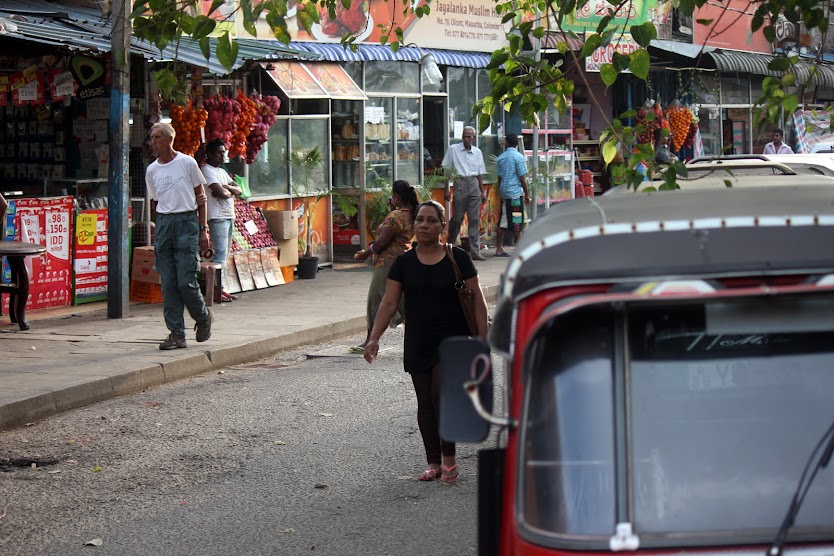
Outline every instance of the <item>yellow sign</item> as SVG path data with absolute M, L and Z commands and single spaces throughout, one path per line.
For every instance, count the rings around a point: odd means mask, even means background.
M 76 231 L 78 245 L 94 245 L 97 231 L 97 214 L 80 214 L 78 217 Z

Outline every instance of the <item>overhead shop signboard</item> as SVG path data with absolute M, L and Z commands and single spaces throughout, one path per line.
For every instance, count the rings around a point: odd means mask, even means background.
M 351 100 L 366 100 L 367 97 L 340 65 L 333 63 L 304 63 L 305 68 L 311 73 L 318 82 L 326 91 L 330 97 L 334 99 Z
M 655 24 L 659 39 L 669 38 L 671 32 L 672 10 L 672 2 L 653 0 L 633 0 L 624 4 L 617 10 L 607 29 L 624 29 L 632 25 L 640 25 L 649 21 Z M 566 31 L 596 33 L 599 24 L 613 7 L 608 0 L 591 0 L 573 14 L 567 16 L 562 23 L 561 30 Z M 560 28 L 553 19 L 549 17 L 548 24 L 549 28 L 557 32 Z
M 431 2 L 431 14 L 421 18 L 387 0 L 352 1 L 349 9 L 337 1 L 335 18 L 331 20 L 326 9 L 319 7 L 320 23 L 314 24 L 309 32 L 302 29 L 297 22 L 297 8 L 294 2 L 289 2 L 286 17 L 291 41 L 312 41 L 339 45 L 344 34 L 349 34 L 356 37 L 357 43 L 378 44 L 388 28 L 398 25 L 403 31 L 403 44 L 414 43 L 423 48 L 433 48 L 467 52 L 490 52 L 508 44 L 505 33 L 511 29 L 511 22 L 502 23 L 502 16 L 496 12 L 494 0 L 441 0 Z M 256 39 L 275 40 L 275 36 L 263 16 L 255 23 Z M 237 37 L 249 36 L 247 31 L 243 29 L 243 20 L 239 16 L 235 21 Z M 429 3 L 425 0 L 415 0 L 410 4 L 414 8 Z M 240 0 L 234 0 L 236 6 Z
M 317 98 L 329 98 L 329 95 L 302 63 L 286 61 L 273 61 L 268 64 L 262 63 L 261 65 L 274 81 L 290 99 Z

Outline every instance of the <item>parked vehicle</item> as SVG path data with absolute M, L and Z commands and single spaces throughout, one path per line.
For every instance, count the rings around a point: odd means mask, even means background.
M 716 157 L 699 157 L 688 162 L 686 166 L 700 166 L 704 164 L 748 164 L 755 165 L 761 163 L 776 163 L 789 167 L 795 174 L 804 174 L 834 176 L 834 158 L 831 154 L 819 153 L 817 154 L 753 154 L 731 155 Z M 763 174 L 767 172 L 760 170 L 745 172 L 750 174 L 755 173 Z
M 452 442 L 481 442 L 497 427 L 496 447 L 480 450 L 478 458 L 478 556 L 582 556 L 612 553 L 780 556 L 789 545 L 791 555 L 820 556 L 834 552 L 834 471 L 826 467 L 834 450 L 834 200 L 830 186 L 699 189 L 578 199 L 556 205 L 526 230 L 503 276 L 489 342 L 457 337 L 442 346 L 441 435 Z M 504 358 L 502 408 L 493 414 L 492 357 Z

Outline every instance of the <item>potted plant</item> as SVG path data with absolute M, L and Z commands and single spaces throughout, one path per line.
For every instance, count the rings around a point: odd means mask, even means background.
M 317 273 L 319 257 L 313 255 L 312 244 L 312 220 L 315 209 L 319 202 L 331 193 L 329 188 L 311 191 L 311 183 L 316 177 L 323 181 L 323 158 L 320 149 L 316 147 L 306 153 L 302 151 L 295 151 L 291 153 L 289 162 L 292 170 L 291 186 L 293 193 L 301 202 L 303 209 L 303 218 L 305 234 L 304 241 L 305 241 L 304 252 L 299 258 L 298 269 L 298 279 L 314 279 Z

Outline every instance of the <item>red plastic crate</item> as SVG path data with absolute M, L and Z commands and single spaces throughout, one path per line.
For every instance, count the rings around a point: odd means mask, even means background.
M 161 285 L 152 283 L 131 280 L 130 299 L 136 301 L 153 304 L 158 303 L 162 303 L 163 300 L 161 290 Z

